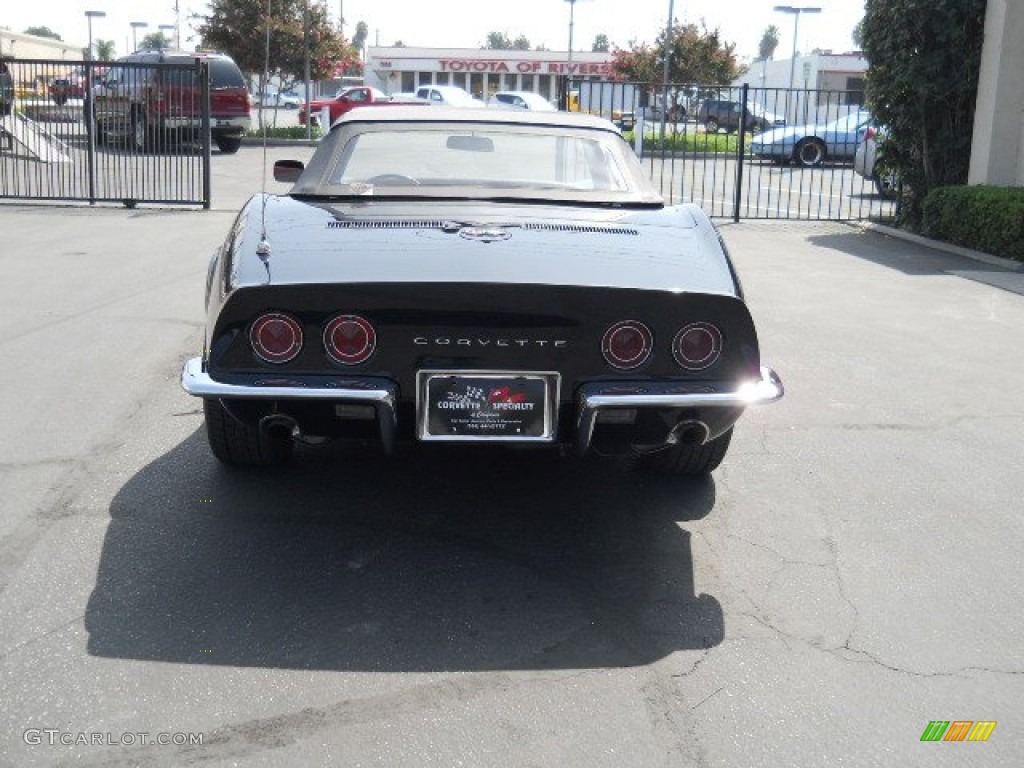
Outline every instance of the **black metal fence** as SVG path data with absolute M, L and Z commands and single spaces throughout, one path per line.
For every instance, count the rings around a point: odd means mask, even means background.
M 886 219 L 894 216 L 896 203 L 884 193 L 872 170 L 854 161 L 873 124 L 860 92 L 672 84 L 668 85 L 567 79 L 563 81 L 560 106 L 604 116 L 616 123 L 633 146 L 666 200 L 671 203 L 694 202 L 716 219 L 845 220 Z
M 8 59 L 4 62 L 10 76 L 10 87 L 4 90 L 6 103 L 0 111 L 0 198 L 116 202 L 132 207 L 139 203 L 153 203 L 210 206 L 210 81 L 208 64 L 198 61 L 188 64 L 139 64 Z

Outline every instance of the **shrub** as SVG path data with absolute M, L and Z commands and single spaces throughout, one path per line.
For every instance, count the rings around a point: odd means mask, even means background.
M 276 139 L 287 139 L 302 140 L 306 139 L 306 125 L 270 128 L 266 128 L 266 132 L 267 138 Z M 246 134 L 246 138 L 263 138 L 263 131 L 257 128 L 249 130 Z M 317 139 L 321 138 L 323 134 L 319 126 L 315 125 L 312 128 L 312 138 Z
M 980 186 L 943 186 L 931 191 L 923 201 L 922 233 L 934 238 L 999 256 L 1024 261 L 1024 188 Z

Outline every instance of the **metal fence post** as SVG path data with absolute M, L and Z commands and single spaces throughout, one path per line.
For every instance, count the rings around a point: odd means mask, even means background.
M 733 217 L 734 223 L 738 223 L 740 219 L 740 207 L 742 198 L 746 127 L 748 118 L 748 107 L 749 85 L 744 83 L 741 89 L 741 118 L 737 133 L 737 165 L 736 186 L 734 198 L 734 212 Z
M 212 160 L 211 145 L 212 141 L 211 130 L 211 108 L 210 69 L 209 62 L 196 58 L 197 75 L 200 81 L 201 105 L 202 166 L 202 205 L 205 211 L 211 208 L 211 170 Z
M 94 83 L 94 65 L 92 61 L 85 63 L 85 89 L 83 105 L 83 116 L 87 138 L 87 156 L 89 199 L 90 204 L 94 205 L 97 201 L 96 188 L 96 152 Z

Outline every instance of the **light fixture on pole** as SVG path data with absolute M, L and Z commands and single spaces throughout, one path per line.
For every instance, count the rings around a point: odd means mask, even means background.
M 137 36 L 137 32 L 139 29 L 148 27 L 148 23 L 140 21 L 131 21 L 130 25 L 132 29 L 132 35 L 133 51 L 138 51 Z
M 163 32 L 172 31 L 178 32 L 176 25 L 168 24 L 162 24 L 157 26 L 160 31 L 163 39 Z M 171 42 L 175 42 L 173 37 L 164 38 Z M 177 49 L 177 44 L 175 43 L 175 48 Z
M 791 14 L 794 16 L 794 23 L 793 44 L 790 71 L 789 88 L 791 91 L 794 87 L 795 73 L 795 60 L 797 53 L 797 46 L 798 24 L 801 13 L 821 13 L 821 7 L 809 6 L 801 6 L 775 5 L 773 11 Z
M 87 60 L 93 60 L 92 21 L 93 18 L 103 18 L 107 15 L 104 11 L 86 10 L 85 15 L 87 19 L 88 31 L 88 39 Z

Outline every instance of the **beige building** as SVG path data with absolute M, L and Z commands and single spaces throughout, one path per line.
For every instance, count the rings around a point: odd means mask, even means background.
M 24 59 L 42 59 L 74 61 L 82 61 L 85 48 L 88 43 L 82 42 L 57 41 L 53 39 L 18 33 L 5 29 L 0 29 L 0 55 Z

